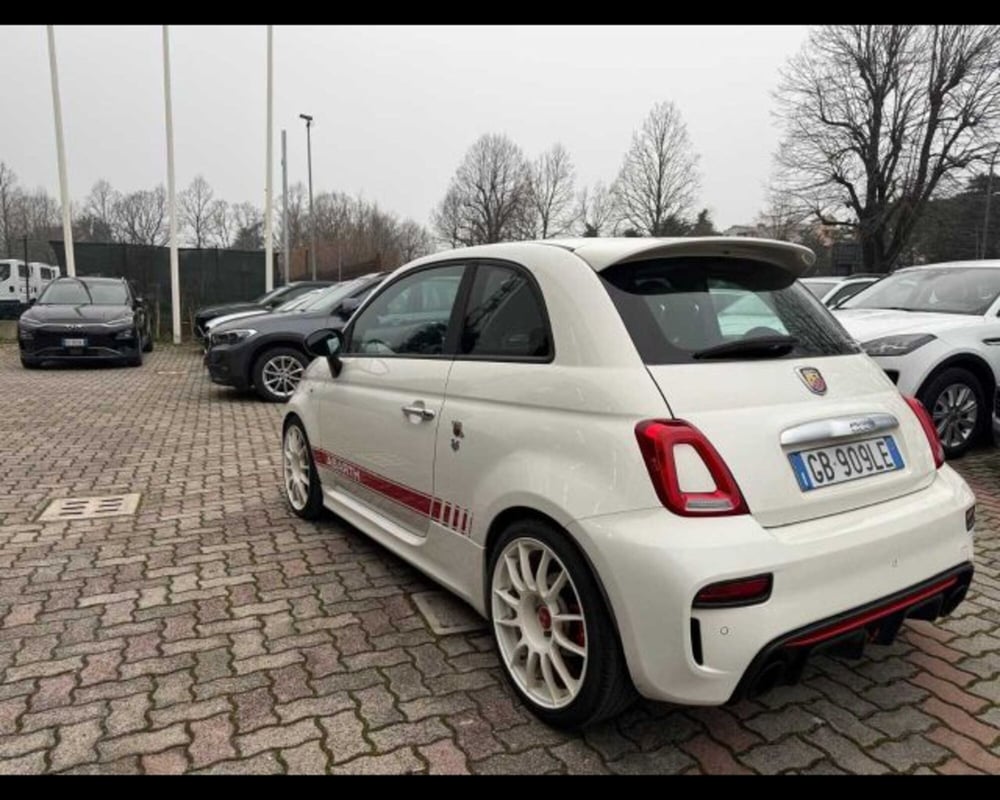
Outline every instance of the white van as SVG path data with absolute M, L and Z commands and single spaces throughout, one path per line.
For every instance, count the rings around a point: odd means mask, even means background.
M 36 299 L 51 281 L 61 276 L 61 269 L 57 266 L 53 266 L 40 262 L 30 262 L 26 265 L 24 261 L 16 259 L 0 260 L 0 301 L 27 303 L 31 299 Z

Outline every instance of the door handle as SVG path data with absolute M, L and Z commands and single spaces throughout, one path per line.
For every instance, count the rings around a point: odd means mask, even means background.
M 402 412 L 406 415 L 420 416 L 421 420 L 427 421 L 431 420 L 435 417 L 435 413 L 433 410 L 425 408 L 423 401 L 415 401 L 413 404 L 402 407 Z

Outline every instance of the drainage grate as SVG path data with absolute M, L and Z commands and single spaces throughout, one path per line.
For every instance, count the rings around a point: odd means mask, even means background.
M 62 521 L 128 515 L 136 513 L 141 494 L 135 493 L 128 494 L 99 497 L 77 498 L 63 498 L 52 501 L 37 520 L 41 522 L 54 521 Z
M 433 633 L 440 636 L 475 631 L 485 628 L 485 621 L 471 607 L 450 593 L 438 591 L 430 591 L 413 594 L 412 598 L 418 610 L 427 622 Z

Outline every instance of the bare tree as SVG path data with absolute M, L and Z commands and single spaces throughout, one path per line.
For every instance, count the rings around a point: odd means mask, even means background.
M 783 71 L 777 95 L 784 136 L 778 155 L 778 182 L 819 222 L 851 228 L 860 240 L 865 270 L 880 272 L 890 270 L 904 250 L 932 195 L 946 188 L 994 147 L 1000 110 L 1000 26 L 899 26 L 845 25 L 816 28 L 801 51 L 791 58 Z
M 565 233 L 572 223 L 573 211 L 575 172 L 570 156 L 561 143 L 556 143 L 552 148 L 539 156 L 531 166 L 528 202 L 530 210 L 530 236 L 544 239 Z
M 82 210 L 74 219 L 74 235 L 82 241 L 99 242 L 113 242 L 117 239 L 115 207 L 121 196 L 112 187 L 108 181 L 102 179 L 95 182 L 83 204 Z
M 524 228 L 529 211 L 530 181 L 530 170 L 521 148 L 503 134 L 485 134 L 469 149 L 451 181 L 447 194 L 434 214 L 434 225 L 440 238 L 453 244 L 470 245 L 516 239 Z
M 161 245 L 165 243 L 167 236 L 165 223 L 166 215 L 166 192 L 161 185 L 152 190 L 140 190 L 120 196 L 115 204 L 114 217 L 120 237 L 123 242 L 132 244 Z
M 178 201 L 180 208 L 180 221 L 189 234 L 190 241 L 195 247 L 200 248 L 208 245 L 213 231 L 214 192 L 203 176 L 199 174 L 193 180 L 189 187 L 181 192 L 178 197 Z
M 425 228 L 412 220 L 408 219 L 399 225 L 398 233 L 400 260 L 403 264 L 422 256 L 430 254 L 433 250 L 432 243 L 432 238 Z
M 13 255 L 18 226 L 16 219 L 17 211 L 20 205 L 21 191 L 17 184 L 17 178 L 15 174 L 4 162 L 0 162 L 0 241 L 3 247 L 2 252 L 7 255 Z
M 773 186 L 768 190 L 767 204 L 763 211 L 758 215 L 758 228 L 763 237 L 787 241 L 793 240 L 806 215 L 801 207 L 789 193 L 778 186 Z
M 669 100 L 655 105 L 639 130 L 633 133 L 631 145 L 626 155 L 614 187 L 616 206 L 622 221 L 642 235 L 659 236 L 667 235 L 692 204 L 698 187 L 697 157 L 692 148 L 685 125 L 676 106 Z
M 212 238 L 218 247 L 227 248 L 231 247 L 236 234 L 235 220 L 230 204 L 222 199 L 212 201 L 208 214 L 208 225 L 211 232 Z
M 606 185 L 599 181 L 592 188 L 584 187 L 578 195 L 577 216 L 582 235 L 586 237 L 598 237 L 613 232 L 615 211 L 614 197 Z
M 244 202 L 230 206 L 233 217 L 234 228 L 236 232 L 231 246 L 235 249 L 248 250 L 255 250 L 264 248 L 263 223 L 263 212 L 251 202 Z

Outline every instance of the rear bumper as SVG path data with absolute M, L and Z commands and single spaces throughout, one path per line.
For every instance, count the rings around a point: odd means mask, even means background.
M 730 699 L 734 701 L 763 693 L 778 685 L 797 683 L 810 656 L 821 654 L 860 659 L 867 643 L 883 645 L 892 644 L 905 619 L 935 620 L 952 612 L 964 599 L 973 576 L 973 567 L 970 563 L 958 566 L 919 584 L 875 601 L 800 628 L 776 639 L 762 649 L 747 669 Z
M 878 607 L 953 570 L 964 570 L 973 559 L 973 537 L 966 527 L 966 512 L 976 500 L 964 481 L 946 465 L 926 488 L 892 500 L 840 514 L 776 528 L 763 528 L 750 516 L 680 520 L 661 508 L 594 517 L 573 523 L 568 529 L 584 550 L 600 578 L 617 625 L 630 673 L 639 693 L 652 699 L 695 705 L 720 705 L 757 683 L 767 661 L 759 658 L 808 631 L 817 630 L 869 607 Z M 708 584 L 766 573 L 774 575 L 771 596 L 756 605 L 721 608 L 693 608 L 694 595 Z M 796 670 L 786 670 L 780 679 L 794 679 Z

